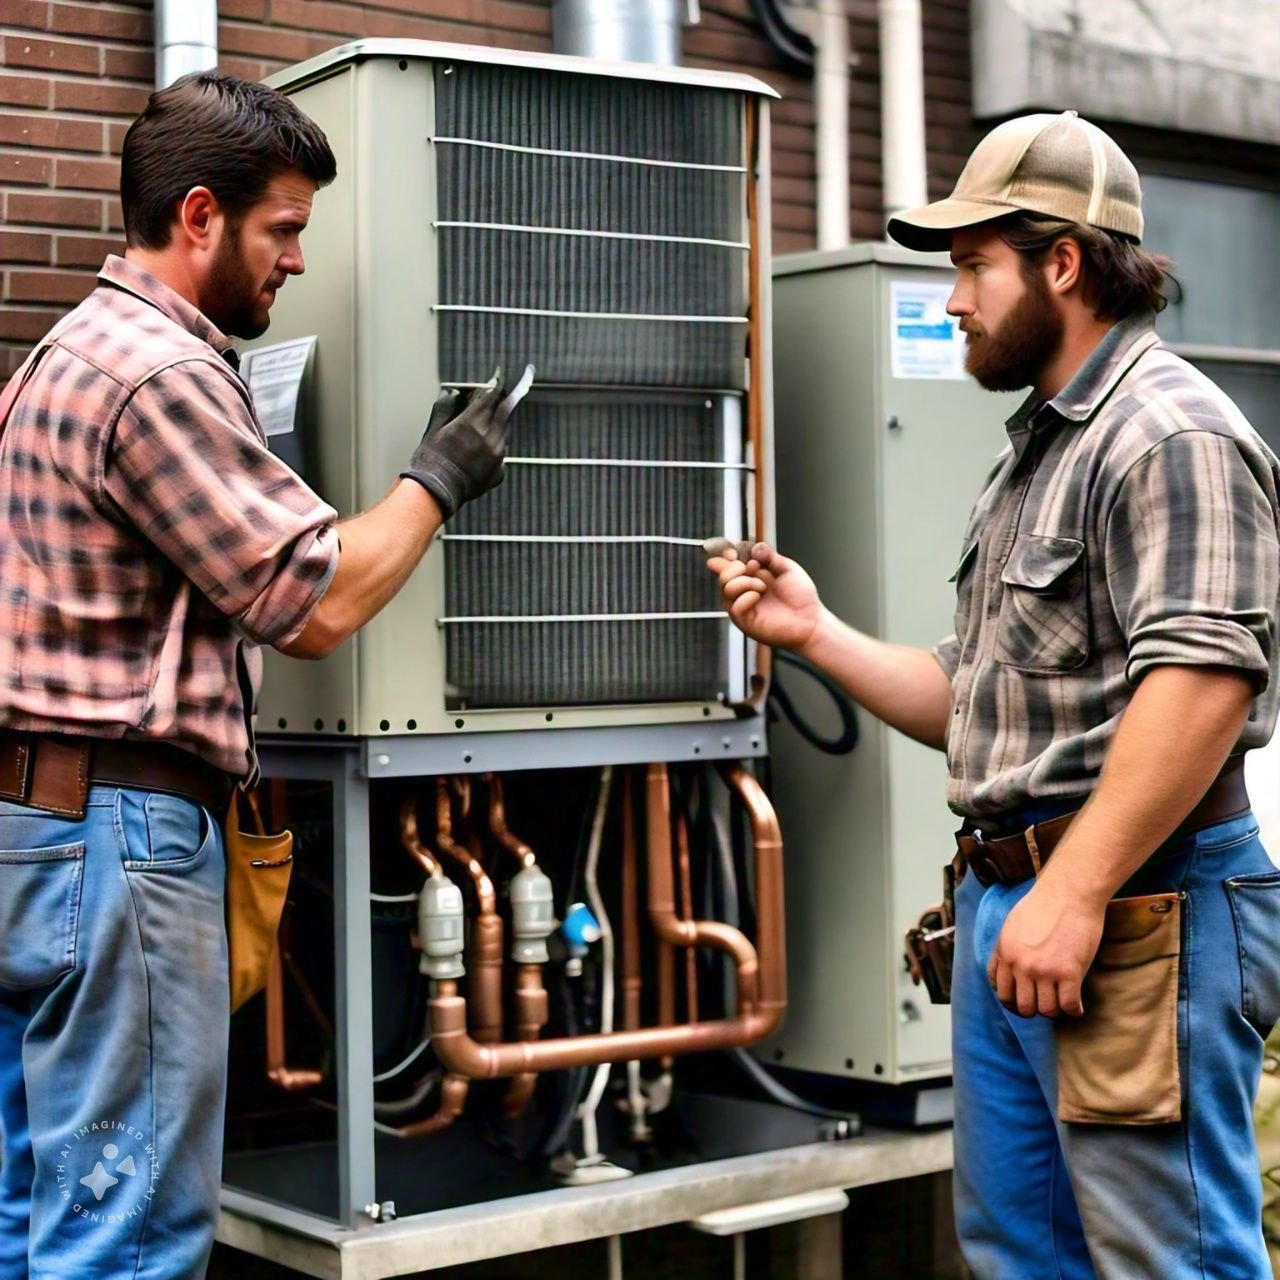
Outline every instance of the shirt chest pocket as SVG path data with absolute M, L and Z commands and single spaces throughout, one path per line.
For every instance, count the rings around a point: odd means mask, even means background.
M 1032 674 L 1054 674 L 1082 666 L 1089 656 L 1089 626 L 1084 544 L 1078 539 L 1025 533 L 1018 537 L 1001 572 L 1002 593 L 994 655 L 998 663 Z

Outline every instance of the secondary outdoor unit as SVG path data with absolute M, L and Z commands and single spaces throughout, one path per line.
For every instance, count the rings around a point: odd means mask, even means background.
M 270 332 L 250 353 L 245 372 L 273 443 L 344 516 L 373 505 L 408 461 L 440 383 L 465 387 L 484 381 L 495 366 L 537 365 L 536 387 L 515 418 L 506 483 L 456 517 L 398 598 L 353 640 L 318 665 L 270 657 L 258 722 L 263 731 L 363 735 L 646 724 L 727 718 L 759 692 L 755 651 L 727 624 L 699 545 L 709 535 L 758 536 L 770 532 L 768 87 L 744 76 L 410 41 L 371 40 L 346 46 L 282 73 L 273 80 L 325 129 L 338 159 L 339 179 L 319 194 L 304 244 L 308 271 L 281 292 Z

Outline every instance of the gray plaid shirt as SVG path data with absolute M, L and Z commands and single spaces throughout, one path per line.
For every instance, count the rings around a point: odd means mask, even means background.
M 956 632 L 933 651 L 953 682 L 948 741 L 948 802 L 957 813 L 976 818 L 1091 791 L 1135 686 L 1151 668 L 1171 664 L 1224 666 L 1250 673 L 1258 693 L 1237 750 L 1266 744 L 1277 714 L 1280 464 L 1230 399 L 1205 376 L 1160 345 L 1148 314 L 1118 323 L 1064 390 L 1048 404 L 1031 397 L 1007 423 L 1011 444 L 1001 455 L 967 525 L 957 576 Z

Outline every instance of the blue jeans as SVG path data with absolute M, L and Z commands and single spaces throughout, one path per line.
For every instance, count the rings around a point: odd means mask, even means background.
M 1253 1133 L 1252 1107 L 1261 1071 L 1264 1038 L 1280 1016 L 1280 875 L 1261 845 L 1253 816 L 1245 814 L 1170 843 L 1155 854 L 1117 896 L 1183 891 L 1182 948 L 1178 990 L 1178 1041 L 1183 1117 L 1181 1123 L 1140 1126 L 1063 1123 L 1057 1120 L 1057 1069 L 1053 1024 L 1043 1017 L 1021 1018 L 1000 1006 L 986 981 L 986 965 L 1005 919 L 1034 883 L 985 889 L 969 874 L 959 888 L 953 997 L 957 1227 L 966 1260 L 980 1280 L 1139 1280 L 1272 1280 L 1261 1230 L 1261 1185 Z
M 224 914 L 224 855 L 221 831 L 206 812 L 190 801 L 154 793 L 105 787 L 92 789 L 85 819 L 77 822 L 31 808 L 0 804 L 0 1280 L 184 1280 L 203 1276 L 212 1244 L 219 1194 L 229 1002 Z

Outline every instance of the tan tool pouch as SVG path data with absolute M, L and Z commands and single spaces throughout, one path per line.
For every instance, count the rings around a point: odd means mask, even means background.
M 238 791 L 233 794 L 225 825 L 227 877 L 227 909 L 231 1004 L 232 1013 L 266 985 L 288 889 L 292 867 L 292 832 L 267 835 L 255 802 L 249 801 L 258 831 L 249 833 L 239 830 Z
M 1108 904 L 1102 941 L 1083 988 L 1084 1015 L 1080 1018 L 1060 1017 L 1055 1023 L 1058 1065 L 1058 1117 L 1062 1122 L 1119 1125 L 1151 1125 L 1181 1121 L 1181 1094 L 1177 1028 L 1182 894 L 1170 893 L 1113 900 Z

